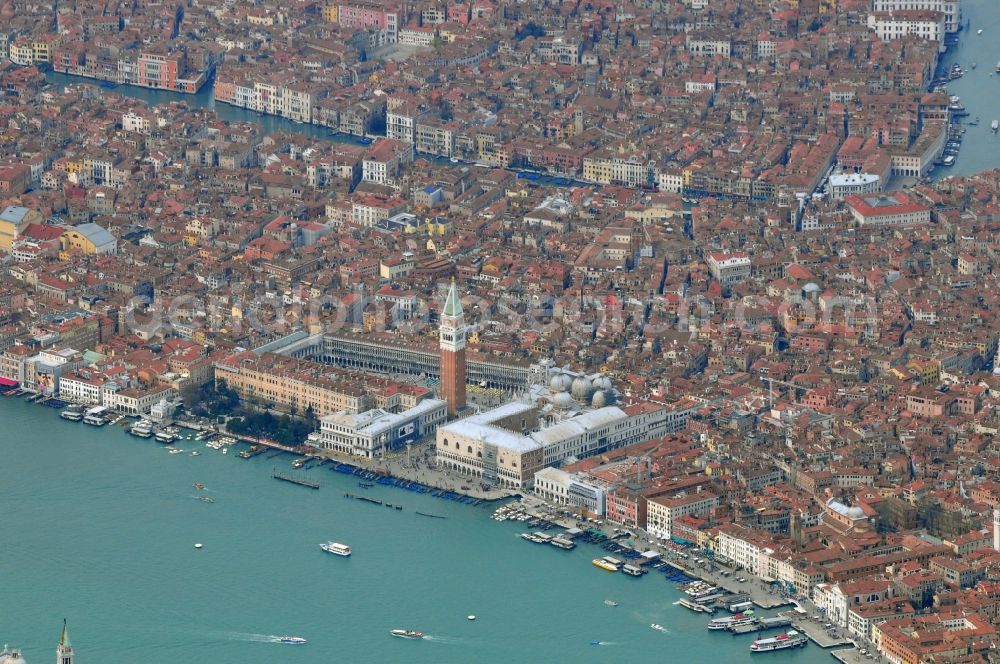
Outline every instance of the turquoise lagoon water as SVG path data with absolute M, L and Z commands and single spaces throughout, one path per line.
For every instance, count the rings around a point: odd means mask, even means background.
M 706 617 L 672 605 L 680 593 L 658 573 L 637 579 L 601 571 L 589 562 L 601 549 L 584 545 L 571 552 L 526 543 L 517 536 L 524 525 L 490 521 L 491 509 L 471 507 L 378 485 L 366 493 L 406 508 L 403 512 L 344 498 L 344 491 L 362 492 L 355 479 L 322 467 L 302 472 L 323 485 L 316 491 L 271 479 L 272 468 L 289 471 L 290 457 L 240 459 L 185 440 L 176 445 L 202 456 L 171 455 L 155 442 L 132 437 L 115 425 L 99 429 L 59 419 L 57 410 L 0 397 L 0 640 L 22 648 L 29 663 L 50 662 L 64 616 L 81 664 L 239 663 L 424 662 L 711 662 L 748 660 L 751 637 L 706 632 Z M 805 649 L 759 655 L 772 663 L 828 661 L 829 655 L 811 643 Z M 322 553 L 317 543 L 332 539 L 352 545 L 355 555 L 346 559 Z M 429 635 L 423 642 L 390 638 L 388 629 L 417 628 Z M 279 645 L 272 639 L 284 633 L 308 638 L 305 646 Z M 204 482 L 215 503 L 199 502 L 193 482 Z M 414 514 L 415 509 L 448 517 L 434 520 Z M 650 623 L 664 624 L 668 634 L 651 630 Z M 605 598 L 619 601 L 617 608 L 604 605 Z

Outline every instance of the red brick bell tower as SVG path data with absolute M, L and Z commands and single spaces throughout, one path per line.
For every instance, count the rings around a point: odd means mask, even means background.
M 449 417 L 454 417 L 466 405 L 466 360 L 465 356 L 466 336 L 466 329 L 461 302 L 453 279 L 442 314 L 439 332 L 441 389 L 441 396 L 447 403 L 447 410 Z

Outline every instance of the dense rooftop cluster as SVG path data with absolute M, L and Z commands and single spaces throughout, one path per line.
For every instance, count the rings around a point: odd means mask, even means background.
M 765 577 L 781 579 L 827 608 L 896 661 L 948 649 L 964 657 L 989 647 L 1000 600 L 991 510 L 1000 504 L 998 409 L 1000 170 L 933 183 L 926 178 L 952 132 L 951 100 L 932 88 L 941 49 L 960 23 L 956 1 L 913 10 L 885 1 L 495 3 L 485 1 L 388 5 L 318 3 L 69 5 L 0 4 L 0 155 L 0 378 L 136 412 L 223 373 L 281 409 L 307 405 L 318 415 L 347 410 L 409 408 L 434 392 L 434 382 L 419 385 L 328 366 L 322 352 L 273 354 L 320 335 L 410 352 L 407 360 L 434 366 L 439 316 L 449 281 L 457 283 L 469 329 L 470 370 L 511 398 L 539 365 L 608 376 L 626 417 L 639 418 L 652 406 L 684 414 L 685 430 L 538 472 L 537 488 L 551 499 L 571 480 L 604 497 L 590 506 L 613 521 L 709 547 Z M 65 88 L 49 85 L 39 67 L 188 94 L 212 84 L 220 101 L 343 133 L 265 132 L 258 123 L 225 120 L 179 101 L 152 106 L 85 80 Z

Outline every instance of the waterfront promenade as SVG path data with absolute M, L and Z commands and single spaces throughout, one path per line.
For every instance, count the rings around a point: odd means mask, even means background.
M 498 488 L 485 488 L 474 480 L 435 466 L 433 453 L 434 445 L 433 441 L 427 441 L 413 445 L 408 453 L 404 450 L 375 459 L 359 456 L 340 454 L 325 450 L 317 450 L 310 453 L 314 456 L 337 462 L 350 464 L 380 474 L 386 474 L 396 478 L 419 483 L 432 488 L 446 490 L 482 500 L 493 501 L 509 498 L 517 494 L 510 490 Z

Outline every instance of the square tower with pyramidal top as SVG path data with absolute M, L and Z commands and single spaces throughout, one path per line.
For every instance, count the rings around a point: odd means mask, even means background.
M 466 360 L 465 356 L 466 338 L 466 327 L 461 303 L 454 280 L 452 280 L 441 318 L 439 332 L 441 391 L 441 396 L 447 403 L 447 410 L 449 417 L 454 417 L 466 405 Z

